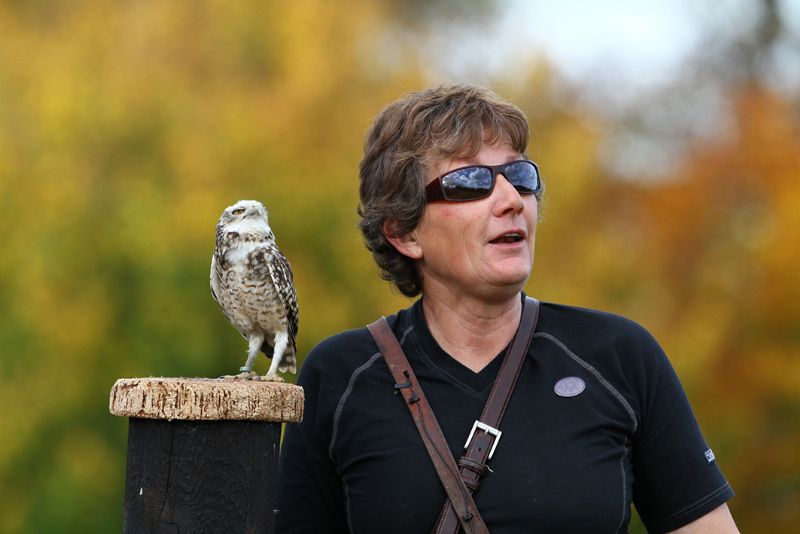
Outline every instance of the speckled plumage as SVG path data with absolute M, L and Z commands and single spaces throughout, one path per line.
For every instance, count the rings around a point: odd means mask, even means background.
M 298 329 L 298 306 L 290 265 L 275 243 L 275 237 L 269 226 L 267 211 L 259 201 L 243 200 L 225 209 L 216 227 L 216 246 L 212 256 L 210 278 L 211 291 L 227 319 L 248 341 L 249 348 L 247 361 L 240 370 L 250 373 L 259 349 L 273 359 L 266 376 L 275 376 L 278 371 L 296 373 L 296 337 Z

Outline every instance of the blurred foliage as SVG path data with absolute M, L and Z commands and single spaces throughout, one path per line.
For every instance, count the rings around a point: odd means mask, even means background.
M 127 424 L 107 414 L 108 391 L 116 378 L 139 376 L 218 376 L 239 368 L 247 348 L 210 298 L 208 272 L 216 221 L 224 207 L 243 197 L 264 201 L 279 243 L 295 270 L 301 313 L 299 350 L 302 355 L 324 337 L 408 305 L 408 301 L 381 282 L 356 229 L 357 170 L 363 134 L 380 107 L 405 93 L 443 80 L 425 79 L 426 53 L 414 43 L 438 24 L 475 24 L 470 16 L 449 18 L 445 0 L 437 11 L 427 2 L 226 1 L 182 2 L 77 0 L 69 2 L 0 1 L 0 226 L 0 406 L 0 532 L 112 532 L 121 529 Z M 531 155 L 542 164 L 547 190 L 530 292 L 543 299 L 612 310 L 641 321 L 662 341 L 684 381 L 706 435 L 738 495 L 730 504 L 742 532 L 789 532 L 800 527 L 800 397 L 800 267 L 797 246 L 800 229 L 800 137 L 798 105 L 751 79 L 725 87 L 731 102 L 726 135 L 695 141 L 660 181 L 620 180 L 603 170 L 598 153 L 614 125 L 553 97 L 558 75 L 543 62 L 514 67 L 515 74 L 494 86 L 528 112 L 533 128 Z M 490 1 L 470 4 L 487 17 L 495 13 Z

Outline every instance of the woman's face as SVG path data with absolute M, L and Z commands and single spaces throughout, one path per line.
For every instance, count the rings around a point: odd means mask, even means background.
M 487 300 L 507 298 L 520 292 L 530 274 L 533 261 L 538 204 L 534 194 L 520 195 L 502 174 L 496 177 L 494 189 L 488 197 L 468 202 L 433 202 L 428 204 L 418 225 L 405 240 L 406 251 L 400 251 L 415 259 L 422 275 L 423 293 L 442 290 L 460 295 L 472 295 Z M 498 165 L 523 158 L 506 143 L 485 144 L 477 154 L 472 158 L 441 161 L 433 170 L 432 176 L 437 176 L 453 169 L 470 165 Z

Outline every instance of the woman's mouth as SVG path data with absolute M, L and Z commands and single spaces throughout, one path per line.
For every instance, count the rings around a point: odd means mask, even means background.
M 489 241 L 492 244 L 499 244 L 516 243 L 524 239 L 524 235 L 518 232 L 513 231 L 511 232 L 504 233 L 493 239 Z

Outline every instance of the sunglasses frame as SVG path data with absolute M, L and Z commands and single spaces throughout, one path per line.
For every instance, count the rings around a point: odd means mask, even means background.
M 478 200 L 490 196 L 495 187 L 498 174 L 503 174 L 504 178 L 509 181 L 505 173 L 508 166 L 521 162 L 530 163 L 535 169 L 537 180 L 537 189 L 530 191 L 520 191 L 514 186 L 520 194 L 534 194 L 542 191 L 542 182 L 538 166 L 535 162 L 525 159 L 520 159 L 497 165 L 470 165 L 452 169 L 440 175 L 425 186 L 426 202 L 442 201 L 453 202 L 464 202 Z M 452 173 L 473 168 L 484 168 L 490 170 L 492 178 L 491 186 L 486 193 L 472 198 L 453 199 L 447 197 L 442 181 L 444 177 Z

